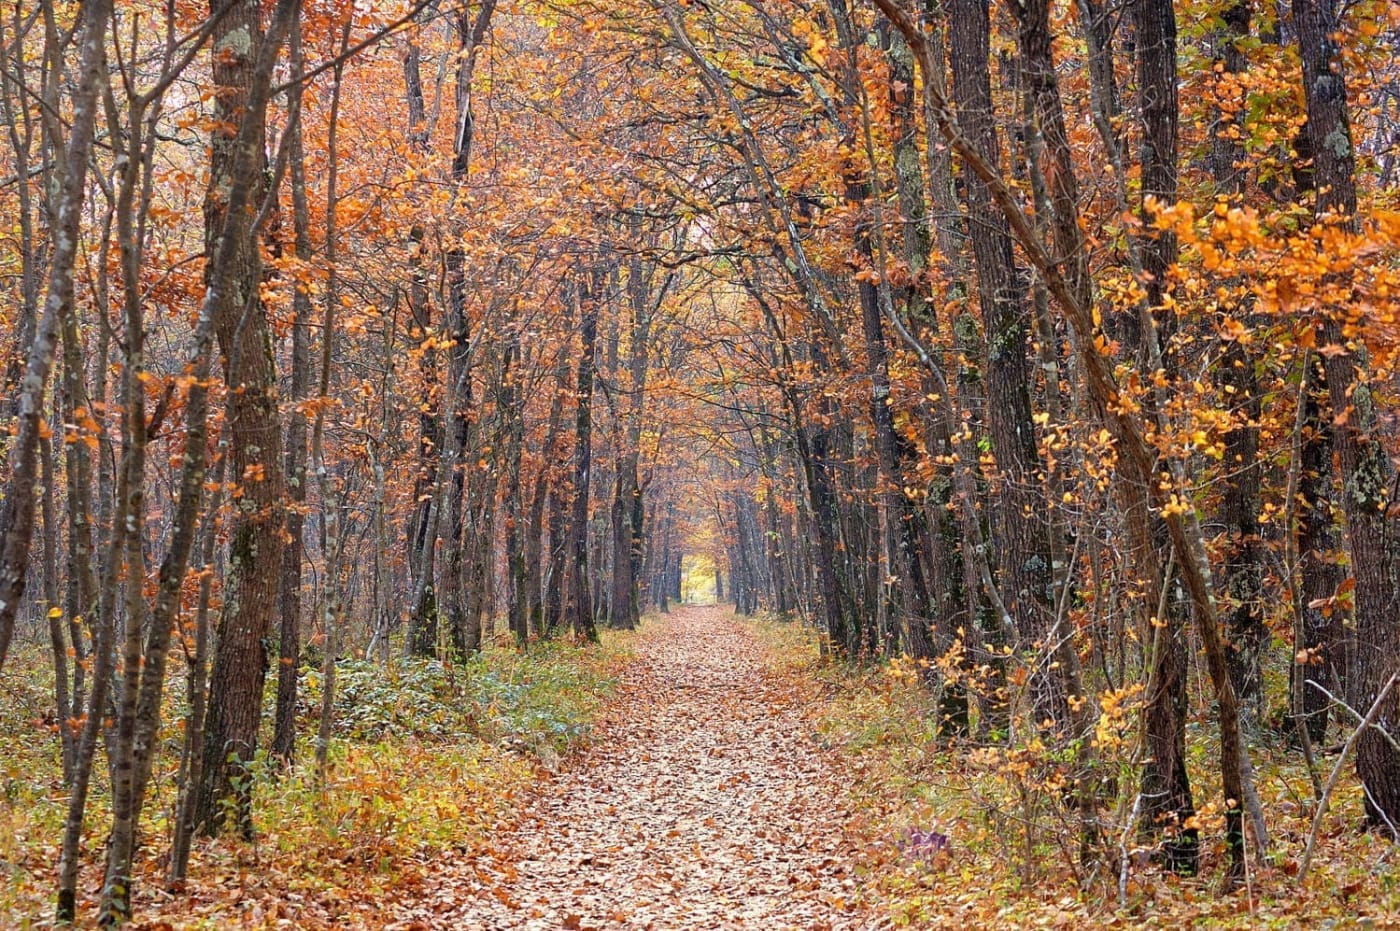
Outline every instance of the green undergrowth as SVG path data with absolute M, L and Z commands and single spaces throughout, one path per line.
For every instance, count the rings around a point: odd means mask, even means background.
M 464 663 L 395 659 L 387 666 L 360 659 L 344 659 L 337 667 L 336 726 L 324 785 L 315 777 L 313 742 L 321 699 L 321 673 L 305 668 L 298 722 L 297 766 L 284 773 L 262 755 L 248 769 L 254 784 L 256 838 L 250 842 L 230 837 L 197 842 L 187 890 L 173 897 L 161 890 L 176 798 L 174 784 L 183 729 L 183 670 L 175 670 L 144 826 L 147 840 L 138 872 L 138 915 L 184 927 L 261 926 L 263 917 L 291 916 L 294 926 L 333 923 L 390 886 L 407 880 L 440 852 L 480 850 L 494 831 L 511 822 L 520 794 L 555 770 L 566 756 L 589 743 L 592 725 L 630 654 L 630 635 L 606 632 L 602 646 L 582 647 L 563 642 L 538 643 L 525 653 L 496 646 Z M 51 676 L 44 652 L 30 649 L 12 657 L 3 673 L 4 697 L 0 702 L 0 927 L 25 926 L 50 915 L 53 873 L 67 797 L 62 783 L 56 729 L 49 713 Z M 98 771 L 87 819 L 83 894 L 93 896 L 109 817 L 106 773 Z
M 1315 810 L 1310 780 L 1300 756 L 1272 734 L 1261 734 L 1250 748 L 1272 843 L 1266 864 L 1252 863 L 1245 887 L 1229 895 L 1220 892 L 1224 856 L 1213 722 L 1194 720 L 1188 735 L 1190 775 L 1202 817 L 1202 873 L 1189 879 L 1168 875 L 1157 866 L 1147 842 L 1123 830 L 1129 812 L 1107 805 L 1099 814 L 1106 836 L 1104 865 L 1088 871 L 1078 861 L 1078 824 L 1049 775 L 1058 772 L 1056 750 L 1036 747 L 949 745 L 935 734 L 935 702 L 906 662 L 881 663 L 858 668 L 821 659 L 814 633 L 798 624 L 760 617 L 750 624 L 770 648 L 771 664 L 808 688 L 812 739 L 840 756 L 864 849 L 865 895 L 899 927 L 1074 928 L 1400 928 L 1400 849 L 1380 834 L 1360 830 L 1363 795 L 1348 766 L 1322 825 L 1311 873 L 1301 884 L 1296 877 Z M 1130 739 L 1135 732 L 1137 707 L 1127 700 L 1119 710 L 1109 707 L 1098 731 L 1101 775 L 1122 785 L 1130 806 L 1137 779 L 1129 740 L 1115 747 L 1114 734 Z M 950 839 L 946 852 L 909 852 L 909 831 L 937 831 Z M 1322 755 L 1319 774 L 1324 782 L 1338 758 Z M 1130 868 L 1119 875 L 1125 849 Z

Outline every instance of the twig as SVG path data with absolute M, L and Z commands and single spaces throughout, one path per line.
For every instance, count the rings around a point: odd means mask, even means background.
M 1125 911 L 1127 907 L 1126 899 L 1129 864 L 1129 855 L 1127 847 L 1128 837 L 1133 827 L 1137 822 L 1141 808 L 1143 796 L 1140 791 L 1136 796 L 1131 814 L 1125 826 L 1119 841 L 1120 863 L 1118 885 L 1119 909 Z
M 1382 806 L 1379 804 L 1371 793 L 1369 788 L 1362 782 L 1362 788 L 1364 793 L 1374 809 L 1380 816 L 1390 830 L 1394 842 L 1400 843 L 1400 833 L 1391 819 Z
M 1366 722 L 1363 716 L 1343 700 L 1314 680 L 1308 679 L 1306 683 L 1316 688 L 1331 700 L 1347 711 L 1357 722 Z M 1400 752 L 1400 743 L 1384 727 L 1376 726 L 1375 728 L 1390 745 L 1394 749 Z
M 1373 704 L 1355 731 L 1348 738 L 1330 775 L 1322 796 L 1318 803 L 1318 808 L 1308 837 L 1298 875 L 1299 884 L 1305 879 L 1310 866 L 1317 837 L 1331 797 L 1350 752 L 1362 734 L 1368 729 L 1379 714 L 1390 691 L 1400 677 L 1400 673 L 1393 673 L 1376 698 Z

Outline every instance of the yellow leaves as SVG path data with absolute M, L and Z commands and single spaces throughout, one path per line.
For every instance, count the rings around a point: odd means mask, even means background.
M 1150 218 L 1151 226 L 1158 231 L 1175 233 L 1183 243 L 1195 241 L 1194 225 L 1195 221 L 1194 207 L 1189 203 L 1184 201 L 1168 206 L 1164 205 L 1153 196 L 1149 195 L 1144 199 L 1143 211 Z
M 327 397 L 306 398 L 291 405 L 289 410 L 307 417 L 314 417 L 323 411 L 328 411 L 335 408 L 339 403 L 335 398 Z
M 1235 342 L 1248 343 L 1251 336 L 1250 332 L 1243 322 L 1235 318 L 1226 318 L 1220 322 L 1217 329 L 1221 338 L 1228 342 Z
M 1175 492 L 1171 492 L 1168 496 L 1166 502 L 1160 507 L 1160 512 L 1163 517 L 1182 516 L 1192 513 L 1194 509 L 1190 503 Z
M 793 21 L 791 28 L 793 34 L 796 38 L 805 40 L 807 45 L 807 55 L 818 65 L 826 64 L 829 43 L 820 27 L 805 19 L 798 18 Z
M 101 427 L 92 416 L 90 410 L 84 406 L 73 411 L 73 418 L 75 422 L 64 425 L 64 443 L 69 444 L 81 442 L 91 450 L 99 449 L 100 443 L 98 438 L 101 432 Z
M 1142 682 L 1135 682 L 1121 688 L 1105 690 L 1098 695 L 1100 714 L 1095 726 L 1095 744 L 1102 750 L 1112 750 L 1123 746 L 1144 688 Z
M 891 660 L 884 668 L 883 673 L 890 681 L 906 685 L 917 685 L 921 678 L 921 671 L 929 665 L 926 660 L 922 664 L 906 654 Z

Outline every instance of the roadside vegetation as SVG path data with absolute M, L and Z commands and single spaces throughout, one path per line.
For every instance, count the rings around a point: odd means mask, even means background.
M 1347 927 L 1400 927 L 1400 881 L 1396 880 L 1391 839 L 1359 829 L 1364 794 L 1353 773 L 1346 769 L 1323 821 L 1311 870 L 1301 883 L 1297 876 L 1316 807 L 1306 763 L 1281 733 L 1260 733 L 1255 765 L 1261 800 L 1270 817 L 1273 844 L 1265 864 L 1251 856 L 1247 881 L 1232 895 L 1215 895 L 1226 855 L 1223 840 L 1204 848 L 1201 875 L 1187 878 L 1162 869 L 1158 845 L 1127 828 L 1129 811 L 1108 812 L 1113 843 L 1126 849 L 1126 872 L 1115 861 L 1086 872 L 1080 861 L 1076 813 L 1063 805 L 1062 760 L 1042 746 L 940 740 L 936 730 L 936 701 L 908 661 L 893 660 L 858 667 L 822 661 L 812 629 L 763 614 L 751 625 L 771 648 L 774 665 L 809 689 L 811 739 L 843 756 L 854 806 L 851 828 L 864 840 L 863 886 L 869 907 L 889 911 L 896 926 L 921 928 L 1142 927 L 1246 928 Z M 1136 700 L 1103 700 L 1094 737 L 1107 778 L 1131 781 L 1138 766 Z M 1218 748 L 1202 737 L 1187 763 L 1193 779 L 1208 772 Z M 1318 760 L 1324 781 L 1336 761 L 1336 746 L 1324 748 Z M 1219 814 L 1202 805 L 1201 825 L 1219 837 Z M 1206 726 L 1204 714 L 1196 713 L 1187 728 L 1198 737 Z
M 250 843 L 233 834 L 197 842 L 183 898 L 168 896 L 164 871 L 185 709 L 173 700 L 163 716 L 167 771 L 155 773 L 148 807 L 149 831 L 137 870 L 143 918 L 180 927 L 259 926 L 293 914 L 306 926 L 334 922 L 368 908 L 384 889 L 412 882 L 444 851 L 467 851 L 489 843 L 491 833 L 509 825 L 519 795 L 553 774 L 569 755 L 589 744 L 593 720 L 615 685 L 615 674 L 629 655 L 630 634 L 607 632 L 601 650 L 553 640 L 524 652 L 493 646 L 462 664 L 396 657 L 388 666 L 351 657 L 339 661 L 335 730 L 324 784 L 310 766 L 281 773 L 262 753 L 246 771 L 254 785 L 256 837 Z M 36 925 L 51 912 L 52 875 L 66 804 L 55 724 L 49 716 L 51 667 L 42 653 L 25 649 L 14 656 L 2 675 L 6 698 L 0 710 L 0 926 Z M 297 728 L 309 763 L 321 705 L 319 662 L 313 650 L 305 674 Z M 104 779 L 91 801 L 95 812 L 83 840 L 84 869 L 95 871 L 100 863 L 110 802 Z M 96 872 L 79 889 L 95 898 Z

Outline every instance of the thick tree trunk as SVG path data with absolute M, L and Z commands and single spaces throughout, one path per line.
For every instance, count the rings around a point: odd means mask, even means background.
M 237 0 L 221 17 L 212 39 L 216 117 L 223 126 L 238 127 L 236 136 L 216 132 L 211 142 L 211 172 L 205 207 L 207 253 L 228 261 L 206 270 L 207 285 L 226 282 L 213 306 L 213 323 L 223 358 L 228 397 L 226 418 L 233 480 L 238 483 L 238 509 L 229 532 L 229 572 L 210 681 L 202 782 L 195 809 L 199 829 L 212 836 L 222 831 L 231 812 L 241 833 L 251 836 L 251 784 L 246 767 L 256 753 L 267 667 L 267 638 L 277 612 L 284 545 L 284 487 L 277 385 L 269 319 L 261 301 L 262 265 L 252 224 L 253 208 L 266 195 L 264 175 L 267 91 L 282 33 L 264 34 L 257 0 Z M 283 0 L 278 12 L 281 29 L 298 13 L 296 0 Z M 247 215 L 231 223 L 226 220 L 235 208 Z
M 1345 279 L 1325 282 L 1323 313 L 1318 314 L 1317 343 L 1321 346 L 1333 416 L 1333 439 L 1343 487 L 1342 501 L 1354 586 L 1357 667 L 1354 695 L 1360 707 L 1370 707 L 1395 670 L 1400 631 L 1397 598 L 1400 594 L 1400 525 L 1391 517 L 1389 496 L 1395 481 L 1395 468 L 1380 434 L 1379 415 L 1369 382 L 1369 362 L 1360 335 L 1347 339 L 1343 325 L 1354 311 Z M 1344 62 L 1336 37 L 1339 28 L 1335 0 L 1292 0 L 1293 18 L 1298 37 L 1308 121 L 1306 129 L 1314 162 L 1317 219 L 1345 233 L 1356 229 L 1355 155 L 1349 123 Z M 1367 821 L 1376 826 L 1400 824 L 1400 754 L 1385 736 L 1400 727 L 1400 696 L 1391 691 L 1371 727 L 1357 741 L 1356 770 L 1365 790 Z
M 1045 499 L 1038 493 L 1040 465 L 1030 402 L 1027 315 L 1021 296 L 1028 290 L 1017 271 L 1008 224 L 995 209 L 985 183 L 970 177 L 964 183 L 964 200 L 970 217 L 969 232 L 978 280 L 978 296 L 984 322 L 988 423 L 1000 477 L 1000 505 L 998 509 L 999 585 L 1001 598 L 1021 640 L 1020 648 L 1032 651 L 1031 699 L 1036 724 L 1065 729 L 1070 723 L 1068 698 L 1073 697 L 1064 676 L 1070 671 L 1047 657 L 1060 655 L 1059 640 L 1068 636 L 1054 628 L 1053 579 L 1048 540 L 1041 515 Z M 986 0 L 953 0 L 949 4 L 953 92 L 963 130 L 987 162 L 998 164 L 1000 157 L 992 106 L 989 66 L 990 21 Z
M 580 353 L 577 367 L 573 496 L 569 522 L 570 580 L 566 616 L 574 636 L 595 642 L 597 638 L 588 568 L 589 506 L 592 460 L 592 409 L 599 295 L 599 276 L 586 271 L 579 290 L 580 316 Z

